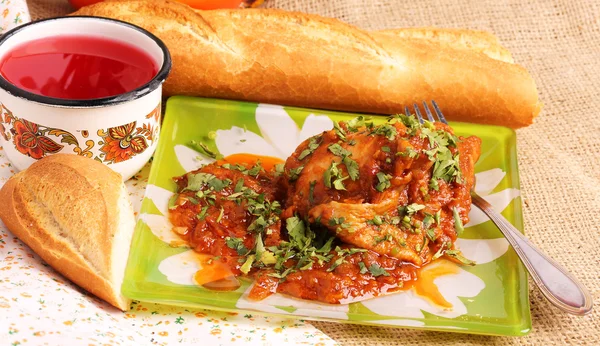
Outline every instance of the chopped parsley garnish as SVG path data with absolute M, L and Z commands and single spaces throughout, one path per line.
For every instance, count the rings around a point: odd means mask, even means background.
M 372 130 L 371 134 L 376 135 L 385 136 L 388 140 L 392 141 L 396 138 L 397 132 L 396 128 L 393 126 L 389 124 L 384 124 L 377 126 Z
M 474 265 L 477 263 L 473 261 L 466 258 L 457 250 L 446 250 L 445 255 L 450 257 L 460 262 L 465 265 Z
M 382 192 L 386 189 L 392 186 L 390 180 L 392 177 L 391 175 L 383 173 L 384 172 L 378 172 L 377 175 L 378 183 L 376 186 L 376 190 L 380 192 Z
M 225 188 L 229 186 L 231 184 L 231 180 L 227 179 L 222 180 L 215 178 L 214 179 L 210 179 L 207 183 L 210 187 L 216 191 L 221 191 Z
M 381 216 L 377 215 L 372 219 L 371 220 L 367 220 L 368 225 L 369 224 L 378 226 L 383 224 L 383 220 Z
M 250 271 L 254 262 L 256 256 L 254 255 L 249 255 L 246 259 L 242 266 L 240 267 L 240 271 L 245 274 L 248 274 Z
M 277 201 L 268 202 L 264 198 L 264 194 L 260 194 L 255 199 L 249 198 L 247 201 L 247 211 L 252 215 L 256 217 L 254 221 L 247 227 L 248 231 L 258 233 L 262 233 L 277 222 L 279 221 L 279 215 L 281 212 L 281 204 Z
M 426 234 L 427 236 L 432 242 L 436 240 L 435 230 L 433 229 L 427 229 Z
M 207 173 L 198 173 L 196 174 L 188 174 L 187 177 L 187 187 L 182 190 L 184 191 L 188 190 L 193 191 L 198 191 L 202 189 L 204 185 L 206 185 L 209 181 L 213 179 L 217 179 L 214 175 Z
M 436 253 L 432 256 L 432 260 L 436 260 L 437 259 L 443 255 L 446 248 L 449 244 L 445 242 L 444 241 Z
M 325 186 L 329 188 L 333 187 L 337 190 L 346 190 L 343 181 L 351 177 L 348 176 L 344 176 L 342 172 L 338 167 L 340 163 L 333 160 L 330 166 L 323 174 L 324 182 Z
M 411 204 L 406 206 L 406 212 L 410 215 L 414 214 L 419 211 L 424 209 L 426 205 L 422 205 L 417 203 L 413 203 Z
M 434 214 L 434 217 L 436 224 L 440 225 L 438 224 L 440 224 L 441 214 L 441 209 L 439 210 Z
M 206 186 L 215 191 L 220 191 L 227 187 L 231 184 L 231 180 L 227 179 L 222 180 L 218 178 L 212 174 L 206 173 L 197 173 L 195 174 L 188 174 L 187 176 L 188 182 L 187 187 L 182 190 L 185 191 L 187 190 L 192 191 L 200 191 Z
M 284 170 L 285 164 L 283 163 L 279 164 L 277 164 L 273 167 L 275 167 L 275 176 L 281 176 L 284 172 Z
M 342 162 L 346 167 L 351 180 L 355 181 L 358 180 L 360 173 L 358 163 L 354 160 L 349 157 L 351 156 L 347 156 L 342 159 Z
M 400 114 L 393 117 L 393 118 L 400 122 L 408 128 L 408 129 L 407 133 L 412 136 L 416 135 L 417 130 L 421 128 L 421 125 L 417 119 L 417 118 L 409 114 L 406 115 Z
M 206 215 L 207 212 L 209 207 L 207 206 L 203 206 L 199 214 L 197 214 L 197 218 L 201 221 L 203 221 L 205 219 Z
M 387 146 L 383 146 L 382 148 L 381 146 L 381 151 L 386 153 L 390 153 L 390 148 Z
M 334 122 L 333 127 L 334 125 L 334 130 L 336 134 L 341 140 L 346 141 L 346 131 L 341 127 L 340 126 L 338 122 Z
M 177 206 L 176 201 L 177 203 L 178 195 L 179 194 L 174 194 L 169 198 L 168 205 L 168 209 L 170 209 L 171 210 L 176 208 Z
M 298 157 L 298 160 L 302 160 L 306 157 L 312 154 L 319 146 L 321 142 L 322 138 L 321 136 L 318 136 L 310 138 L 309 143 L 306 149 L 303 150 Z
M 433 224 L 435 220 L 434 219 L 430 214 L 426 214 L 426 215 L 422 222 L 423 228 L 427 230 L 428 229 L 429 229 L 432 224 Z
M 331 248 L 334 237 L 324 238 L 328 235 L 324 232 L 319 233 L 319 236 L 310 228 L 308 224 L 299 218 L 295 216 L 286 220 L 286 229 L 289 236 L 289 241 L 282 241 L 279 246 L 268 247 L 268 249 L 273 255 L 275 273 L 273 273 L 267 275 L 282 279 L 294 271 L 311 269 L 314 262 L 321 264 L 328 263 L 332 259 Z M 289 259 L 295 259 L 298 261 L 293 266 L 287 267 L 283 264 Z
M 397 156 L 406 157 L 413 159 L 417 158 L 419 154 L 419 152 L 414 149 L 415 148 L 408 146 L 410 147 L 406 147 L 404 151 L 395 153 Z
M 245 173 L 250 176 L 257 176 L 262 170 L 263 172 L 263 168 L 259 159 L 257 161 L 253 167 L 246 172 Z
M 238 193 L 242 191 L 242 189 L 244 186 L 244 179 L 239 179 L 236 184 L 236 185 L 234 189 L 234 193 Z
M 221 223 L 220 222 L 222 218 L 224 213 L 224 209 L 223 206 L 221 206 L 219 214 L 216 220 L 217 223 Z
M 335 155 L 342 158 L 342 163 L 345 165 L 351 180 L 356 181 L 359 177 L 359 168 L 358 163 L 351 158 L 352 153 L 337 143 L 329 145 L 328 150 Z
M 455 181 L 460 183 L 461 179 L 461 173 L 459 164 L 460 160 L 458 152 L 454 155 L 450 149 L 451 147 L 455 148 L 458 142 L 458 138 L 446 131 L 436 129 L 433 123 L 426 121 L 421 129 L 421 138 L 427 139 L 431 149 L 424 151 L 428 156 L 430 161 L 434 162 L 431 181 L 429 183 L 431 189 L 438 190 L 437 180 L 441 179 L 449 183 Z
M 286 229 L 290 238 L 290 242 L 298 244 L 303 244 L 307 241 L 305 225 L 301 219 L 297 217 L 291 217 L 286 220 Z
M 209 149 L 207 145 L 203 143 L 198 142 L 194 140 L 192 140 L 189 145 L 191 148 L 209 157 L 214 159 L 218 159 L 222 158 L 222 155 L 217 155 L 216 153 Z
M 361 261 L 357 263 L 359 264 L 358 265 L 360 269 L 360 274 L 365 274 L 369 271 L 368 270 L 365 264 L 363 264 L 365 263 Z
M 366 121 L 365 123 L 366 118 L 363 116 L 358 116 L 346 122 L 346 126 L 348 131 L 356 133 L 360 127 L 366 126 Z
M 186 197 L 188 201 L 195 205 L 198 205 L 199 203 L 199 202 L 196 198 L 188 196 L 189 197 Z
M 230 248 L 236 251 L 240 256 L 244 256 L 250 252 L 250 250 L 246 248 L 242 239 L 240 238 L 230 237 L 226 237 L 226 245 Z
M 335 226 L 340 226 L 336 228 L 336 231 L 340 231 L 343 229 L 349 229 L 351 226 L 351 224 L 345 222 L 345 218 L 343 217 L 338 218 L 334 217 L 332 217 L 329 221 L 328 225 L 332 227 Z
M 335 155 L 341 157 L 347 156 L 351 155 L 351 152 L 345 149 L 340 145 L 337 143 L 335 143 L 328 146 L 328 150 Z
M 375 244 L 378 244 L 382 242 L 385 242 L 393 240 L 392 235 L 389 233 L 382 237 L 376 237 L 374 238 L 375 242 Z
M 331 272 L 332 271 L 344 262 L 345 256 L 340 256 L 342 257 L 337 258 L 330 266 L 327 270 L 327 272 Z
M 463 233 L 464 229 L 462 221 L 460 217 L 460 215 L 457 208 L 455 206 L 453 209 L 454 225 L 457 236 L 459 236 Z
M 390 276 L 390 275 L 385 269 L 381 268 L 379 264 L 375 263 L 372 263 L 368 268 L 369 272 L 375 277 L 384 276 Z
M 292 182 L 298 179 L 301 173 L 304 168 L 304 166 L 300 166 L 290 170 L 289 179 L 290 182 Z

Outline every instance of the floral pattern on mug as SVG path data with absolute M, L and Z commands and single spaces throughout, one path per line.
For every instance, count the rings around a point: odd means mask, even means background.
M 23 119 L 18 120 L 14 121 L 12 130 L 11 131 L 13 135 L 13 142 L 17 150 L 23 154 L 35 159 L 40 159 L 51 153 L 56 153 L 62 150 L 64 146 L 57 143 L 43 134 L 55 129 L 45 129 L 36 124 Z
M 83 137 L 78 140 L 74 133 L 61 129 L 44 126 L 15 116 L 7 107 L 0 103 L 0 134 L 5 141 L 12 142 L 16 150 L 22 154 L 37 160 L 51 154 L 58 153 L 66 147 L 72 147 L 73 152 L 81 156 L 85 156 L 109 164 L 123 162 L 143 152 L 150 147 L 149 142 L 155 142 L 159 136 L 161 106 L 160 104 L 144 117 L 150 121 L 142 123 L 139 127 L 137 121 L 111 128 L 98 130 L 96 140 L 89 138 L 90 130 L 76 130 Z M 94 150 L 96 143 L 100 148 Z M 80 140 L 85 143 L 80 145 Z
M 160 125 L 159 120 L 160 119 L 161 103 L 146 116 L 146 119 L 154 119 L 156 123 L 145 123 L 136 128 L 137 121 L 132 122 L 124 125 L 110 128 L 106 131 L 99 129 L 98 134 L 103 140 L 97 143 L 102 146 L 100 149 L 101 153 L 99 158 L 105 163 L 110 164 L 122 162 L 128 160 L 132 157 L 145 151 L 149 146 L 149 142 L 154 142 L 158 135 Z
M 148 144 L 144 135 L 140 130 L 140 127 L 136 128 L 137 121 L 120 126 L 110 128 L 105 133 L 102 129 L 98 133 L 99 136 L 103 137 L 103 142 L 99 142 L 102 146 L 100 149 L 103 154 L 99 154 L 103 157 L 103 161 L 107 163 L 117 163 L 125 161 L 138 154 L 143 152 L 148 148 Z

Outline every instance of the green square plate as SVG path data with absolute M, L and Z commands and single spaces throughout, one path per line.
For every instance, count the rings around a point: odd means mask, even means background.
M 230 292 L 211 291 L 193 284 L 192 276 L 199 268 L 193 251 L 185 247 L 172 231 L 167 217 L 168 201 L 176 187 L 171 179 L 211 161 L 185 146 L 193 140 L 205 143 L 211 149 L 225 156 L 237 153 L 249 153 L 286 158 L 303 139 L 332 128 L 332 121 L 349 120 L 354 114 L 230 101 L 177 96 L 168 100 L 160 141 L 152 166 L 149 181 L 135 233 L 122 290 L 126 296 L 142 301 L 230 311 L 249 311 L 311 319 L 363 324 L 384 325 L 443 331 L 498 335 L 524 335 L 530 331 L 531 325 L 526 273 L 517 256 L 492 223 L 475 207 L 470 214 L 471 221 L 456 245 L 467 257 L 476 261 L 477 266 L 456 268 L 455 273 L 437 277 L 434 282 L 444 299 L 453 305 L 451 309 L 443 309 L 409 290 L 344 305 L 331 305 L 304 301 L 277 294 L 257 303 L 246 298 L 251 282 L 245 282 L 238 290 Z M 519 229 L 523 228 L 517 165 L 515 132 L 507 128 L 454 122 L 453 126 L 457 135 L 476 135 L 483 140 L 482 154 L 477 164 L 477 191 Z

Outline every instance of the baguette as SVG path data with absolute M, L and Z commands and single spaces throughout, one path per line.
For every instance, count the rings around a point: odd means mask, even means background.
M 116 307 L 124 311 L 129 309 L 130 301 L 120 293 L 122 283 L 135 221 L 128 194 L 120 175 L 101 163 L 81 156 L 65 154 L 56 154 L 36 162 L 27 169 L 10 178 L 0 191 L 0 217 L 9 229 L 52 267 L 79 286 Z
M 357 112 L 388 114 L 404 112 L 404 106 L 435 99 L 450 120 L 502 125 L 517 128 L 531 124 L 541 108 L 535 83 L 529 73 L 522 67 L 513 63 L 510 53 L 499 45 L 494 35 L 470 31 L 431 29 L 411 29 L 368 32 L 336 20 L 307 14 L 270 9 L 196 11 L 185 5 L 168 1 L 104 1 L 81 9 L 75 15 L 90 15 L 120 19 L 145 28 L 161 38 L 169 48 L 173 59 L 173 71 L 163 87 L 165 95 L 188 95 L 242 100 Z

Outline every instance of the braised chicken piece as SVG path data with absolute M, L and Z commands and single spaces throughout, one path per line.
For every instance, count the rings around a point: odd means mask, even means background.
M 281 222 L 279 216 L 281 211 L 277 196 L 276 182 L 271 174 L 267 172 L 258 164 L 253 167 L 238 165 L 214 163 L 174 179 L 179 191 L 172 202 L 169 215 L 175 231 L 197 252 L 221 256 L 223 262 L 229 261 L 234 271 L 242 265 L 236 260 L 240 257 L 246 255 L 255 247 L 258 235 L 262 235 L 261 241 L 264 246 L 277 246 L 280 241 Z
M 311 138 L 302 143 L 285 163 L 283 184 L 288 191 L 283 218 L 295 215 L 326 227 L 343 242 L 421 266 L 446 251 L 452 256 L 452 245 L 467 220 L 471 202 L 469 192 L 474 182 L 474 165 L 480 154 L 480 139 L 476 137 L 457 138 L 450 127 L 441 123 L 427 123 L 422 127 L 413 117 L 399 116 L 384 124 L 376 126 L 359 118 L 343 123 L 332 130 Z

